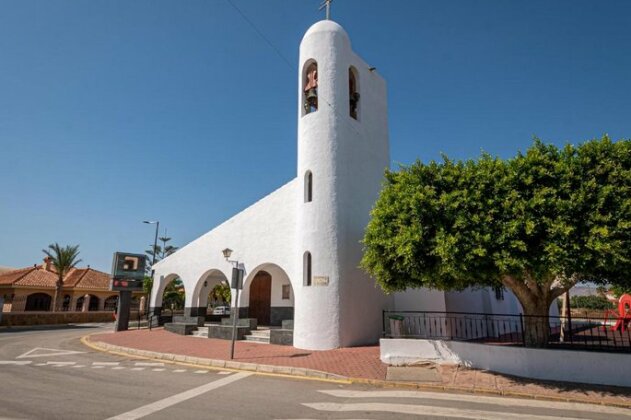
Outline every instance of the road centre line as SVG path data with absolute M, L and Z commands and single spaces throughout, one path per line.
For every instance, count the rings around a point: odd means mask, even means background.
M 109 420 L 133 420 L 144 417 L 187 400 L 194 398 L 207 392 L 230 384 L 254 374 L 251 372 L 241 372 L 234 375 L 216 380 L 207 384 L 183 392 L 160 400 L 108 419 Z
M 155 367 L 160 367 L 164 366 L 164 363 L 150 362 L 137 362 L 136 361 L 135 366 Z
M 64 366 L 69 366 L 74 365 L 77 363 L 75 362 L 63 362 L 51 361 L 47 361 L 46 363 L 47 365 Z
M 521 399 L 505 397 L 494 397 L 477 395 L 453 394 L 417 391 L 392 390 L 370 391 L 342 390 L 320 390 L 319 392 L 328 395 L 343 398 L 415 398 L 448 401 L 468 402 L 486 404 L 517 407 L 568 410 L 583 411 L 604 414 L 630 414 L 628 409 L 614 407 L 601 405 L 594 405 L 586 403 L 579 403 Z
M 558 415 L 552 416 L 513 413 L 507 412 L 466 409 L 460 409 L 418 404 L 413 405 L 409 404 L 373 403 L 340 404 L 323 402 L 325 403 L 303 403 L 302 405 L 321 411 L 338 412 L 349 412 L 353 411 L 370 412 L 384 412 L 415 415 L 448 417 L 487 420 L 494 420 L 498 419 L 509 420 L 557 420 L 561 419 L 572 420 L 578 420 L 578 418 L 568 417 L 563 417 Z
M 0 361 L 0 365 L 25 365 L 30 364 L 33 362 L 31 361 Z
M 119 362 L 93 362 L 92 365 L 95 366 L 117 366 L 121 363 Z

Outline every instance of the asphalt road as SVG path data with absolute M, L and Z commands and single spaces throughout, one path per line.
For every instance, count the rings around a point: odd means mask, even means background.
M 63 329 L 7 332 L 0 330 L 0 419 L 134 419 L 138 418 L 169 419 L 416 419 L 470 418 L 487 419 L 524 419 L 545 420 L 575 418 L 604 419 L 631 418 L 631 410 L 589 405 L 466 395 L 404 391 L 255 374 L 203 369 L 191 366 L 161 363 L 98 352 L 84 346 L 79 341 L 81 336 L 102 330 L 108 326 L 84 326 Z

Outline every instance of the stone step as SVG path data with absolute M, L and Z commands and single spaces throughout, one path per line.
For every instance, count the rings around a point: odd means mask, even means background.
M 196 331 L 193 331 L 191 335 L 195 337 L 208 338 L 208 327 L 198 327 Z
M 251 330 L 251 331 L 250 335 L 256 337 L 264 338 L 269 339 L 270 335 L 270 330 Z
M 245 341 L 252 342 L 254 342 L 264 344 L 269 344 L 269 337 L 260 336 L 252 335 L 246 335 L 245 337 Z

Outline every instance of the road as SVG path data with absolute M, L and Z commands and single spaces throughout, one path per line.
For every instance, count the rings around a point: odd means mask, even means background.
M 85 325 L 63 329 L 8 332 L 0 330 L 0 419 L 7 419 L 158 419 L 380 419 L 431 419 L 454 418 L 551 420 L 568 418 L 599 419 L 631 418 L 631 410 L 610 407 L 505 398 L 396 390 L 228 371 L 203 369 L 185 365 L 167 364 L 98 352 L 84 346 L 80 341 L 81 336 L 111 328 L 103 325 Z

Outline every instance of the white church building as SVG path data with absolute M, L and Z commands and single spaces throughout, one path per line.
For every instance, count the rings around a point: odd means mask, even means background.
M 505 313 L 519 312 L 517 300 L 507 291 L 504 296 L 487 289 L 463 292 L 441 292 L 422 289 L 387 296 L 359 266 L 362 255 L 361 241 L 372 208 L 379 194 L 385 169 L 390 166 L 386 81 L 352 50 L 349 36 L 340 25 L 330 20 L 323 20 L 310 27 L 301 41 L 297 93 L 298 153 L 296 178 L 156 264 L 151 303 L 152 310 L 160 312 L 165 286 L 176 278 L 182 279 L 186 291 L 185 314 L 192 317 L 205 316 L 209 292 L 218 282 L 230 280 L 232 265 L 221 255 L 224 248 L 234 249 L 232 256 L 246 270 L 238 304 L 240 317 L 257 318 L 259 325 L 279 325 L 284 320 L 293 320 L 293 345 L 300 349 L 323 350 L 378 342 L 382 329 L 382 310 Z

